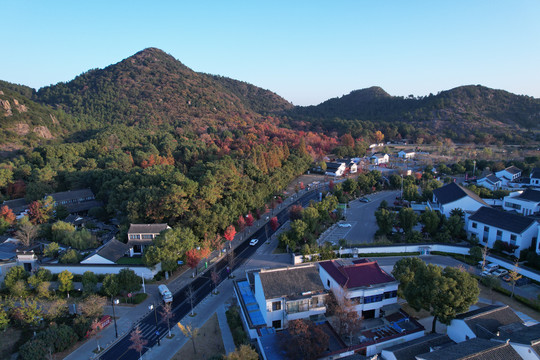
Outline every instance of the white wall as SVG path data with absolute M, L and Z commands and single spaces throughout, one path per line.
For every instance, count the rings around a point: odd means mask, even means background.
M 81 264 L 115 264 L 115 263 L 109 260 L 104 258 L 101 256 L 97 254 L 95 254 L 83 260 L 82 259 Z
M 475 234 L 481 245 L 487 244 L 483 241 L 484 229 L 487 225 L 489 229 L 488 233 L 487 246 L 492 249 L 497 238 L 497 231 L 502 231 L 501 241 L 510 244 L 511 240 L 510 239 L 511 235 L 516 235 L 515 245 L 519 247 L 514 254 L 518 257 L 522 250 L 527 249 L 531 246 L 533 237 L 537 236 L 538 226 L 536 222 L 520 234 L 508 232 L 509 231 L 468 219 L 466 230 L 469 236 Z M 476 229 L 472 226 L 476 224 Z
M 127 268 L 134 271 L 137 275 L 145 278 L 146 279 L 152 279 L 161 269 L 161 262 L 152 269 L 143 266 L 99 265 L 89 265 L 51 264 L 46 264 L 39 266 L 42 268 L 49 269 L 53 274 L 57 274 L 65 270 L 67 270 L 73 274 L 81 275 L 90 270 L 96 274 L 118 274 L 123 269 Z
M 476 337 L 472 330 L 468 327 L 464 320 L 455 319 L 451 321 L 451 325 L 447 327 L 447 334 L 451 339 L 457 343 L 459 343 Z
M 424 331 L 419 331 L 414 333 L 413 333 L 386 341 L 367 346 L 366 351 L 366 356 L 371 356 L 380 353 L 383 349 L 391 347 L 407 341 L 411 341 L 419 338 L 424 336 Z
M 484 205 L 468 196 L 465 197 L 453 202 L 441 205 L 441 211 L 447 218 L 450 217 L 450 212 L 454 209 L 460 208 L 464 211 L 475 211 Z

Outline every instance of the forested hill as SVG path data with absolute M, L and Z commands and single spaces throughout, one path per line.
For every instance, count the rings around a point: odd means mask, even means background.
M 354 91 L 347 95 L 341 97 L 328 100 L 316 106 L 297 107 L 287 113 L 291 116 L 311 121 L 324 126 L 325 122 L 337 118 L 352 120 L 395 122 L 405 121 L 410 123 L 425 122 L 432 123 L 433 128 L 458 130 L 469 129 L 501 129 L 509 127 L 527 129 L 538 129 L 540 125 L 540 100 L 527 96 L 516 95 L 506 91 L 487 88 L 479 85 L 471 86 L 458 87 L 438 94 L 424 97 L 397 97 L 391 96 L 382 89 L 377 87 Z
M 36 100 L 62 109 L 71 114 L 105 123 L 118 123 L 130 125 L 152 125 L 188 122 L 196 122 L 202 119 L 201 126 L 213 125 L 262 113 L 269 113 L 292 108 L 291 104 L 274 93 L 240 81 L 193 71 L 171 56 L 156 48 L 148 48 L 118 63 L 102 69 L 91 70 L 66 83 L 61 83 L 40 89 L 36 95 Z

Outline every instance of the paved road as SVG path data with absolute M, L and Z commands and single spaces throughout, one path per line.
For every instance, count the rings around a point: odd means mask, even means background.
M 230 270 L 228 265 L 227 258 L 223 258 L 213 265 L 220 278 L 220 283 L 227 279 L 230 271 L 240 267 L 260 248 L 273 233 L 270 227 L 262 227 L 238 246 L 234 249 L 235 255 L 234 267 Z M 162 322 L 160 313 L 162 306 L 157 306 L 157 311 L 149 313 L 137 323 L 133 325 L 134 329 L 138 325 L 142 333 L 142 337 L 148 341 L 147 347 L 143 350 L 143 354 L 154 346 L 161 339 L 167 334 L 167 326 Z M 139 355 L 135 350 L 129 348 L 132 344 L 127 335 L 126 335 L 104 353 L 99 356 L 99 359 L 106 360 L 117 360 L 138 359 Z M 187 294 L 188 286 L 187 286 L 174 293 L 174 299 L 172 304 L 174 317 L 171 319 L 171 323 L 177 323 L 191 311 L 191 303 Z M 190 286 L 193 288 L 193 305 L 195 306 L 205 298 L 210 293 L 214 286 L 210 278 L 210 271 L 194 279 Z M 318 197 L 318 192 L 313 191 L 306 194 L 293 203 L 305 206 Z M 286 208 L 276 215 L 280 224 L 285 224 L 288 220 L 289 212 Z M 249 246 L 249 242 L 252 238 L 256 238 L 260 240 L 256 246 Z

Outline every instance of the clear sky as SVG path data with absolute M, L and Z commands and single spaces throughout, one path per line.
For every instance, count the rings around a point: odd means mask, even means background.
M 221 75 L 244 81 L 275 92 L 296 105 L 312 105 L 365 87 L 380 86 L 392 95 L 426 95 L 462 85 L 477 84 L 540 98 L 540 0 L 454 0 L 402 1 L 367 0 L 299 1 L 220 0 L 176 1 L 26 0 L 0 1 L 2 32 L 0 44 L 0 79 L 37 88 L 63 81 L 68 81 L 91 68 L 102 68 L 122 60 L 147 47 L 157 47 L 170 54 L 195 71 Z

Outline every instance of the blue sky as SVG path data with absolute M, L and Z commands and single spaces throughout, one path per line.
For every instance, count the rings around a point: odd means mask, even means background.
M 37 88 L 62 81 L 68 81 L 91 68 L 102 68 L 122 60 L 147 47 L 157 47 L 170 54 L 195 71 L 221 75 L 248 82 L 277 93 L 296 105 L 312 105 L 365 87 L 380 86 L 392 95 L 426 95 L 462 85 L 477 84 L 540 98 L 540 1 L 503 0 L 403 1 L 364 0 L 310 1 L 113 1 L 66 1 L 21 0 L 0 2 L 2 11 L 2 55 L 0 59 L 0 79 Z

